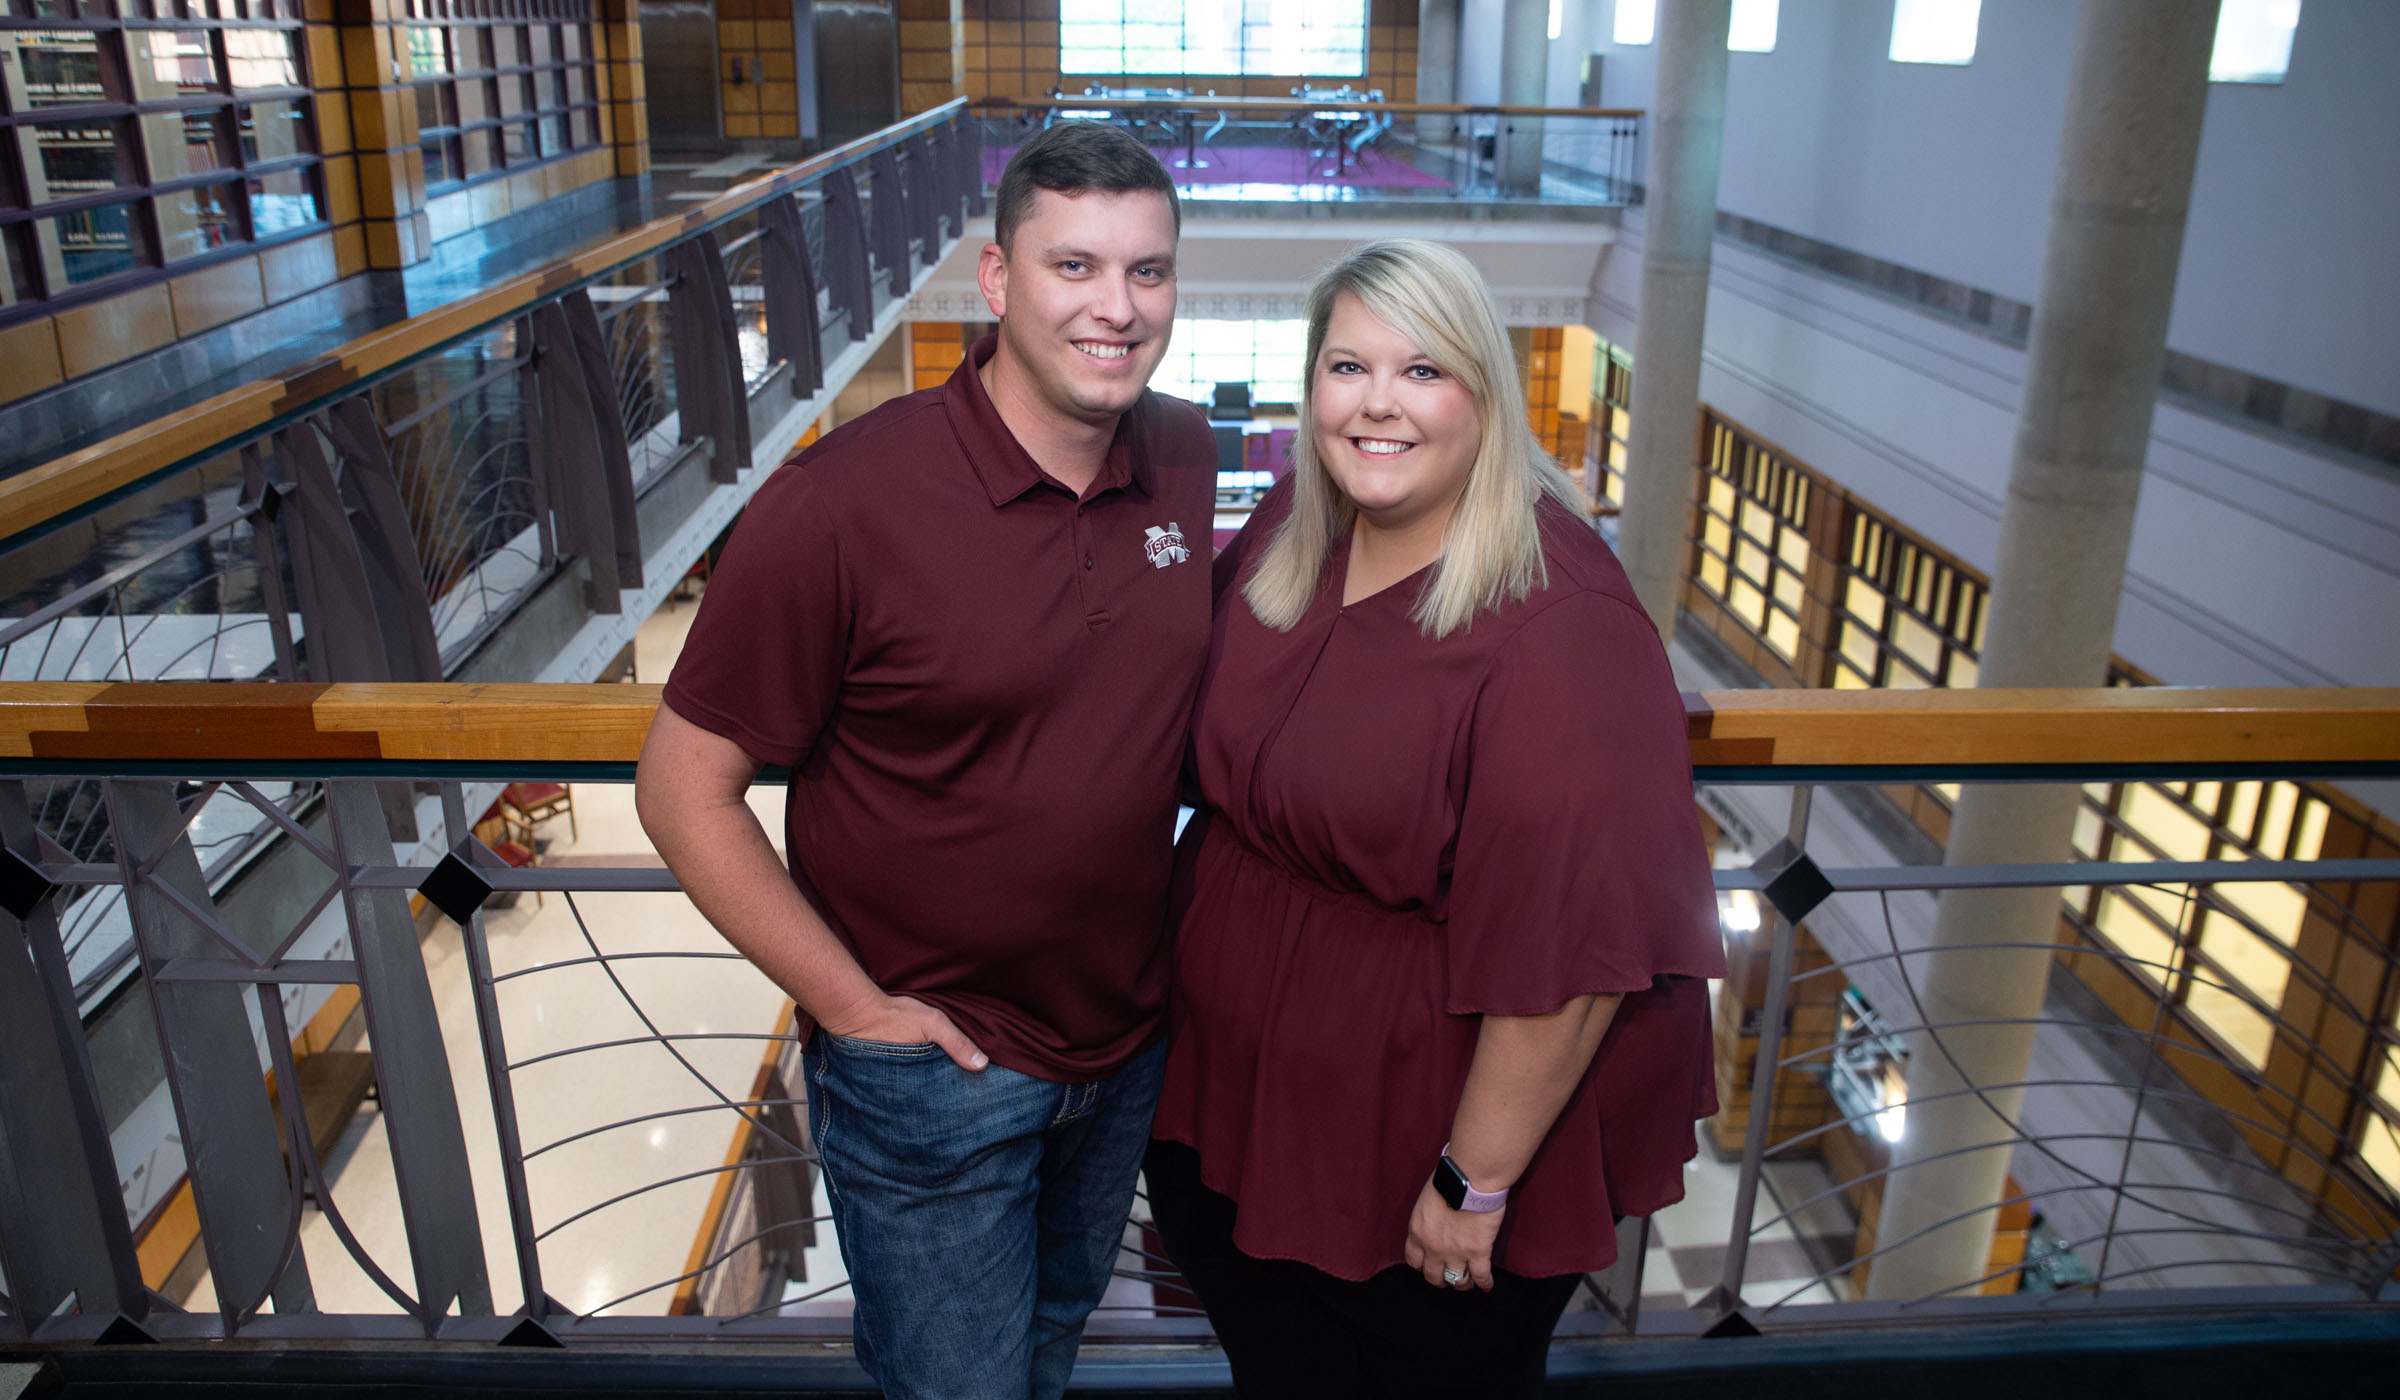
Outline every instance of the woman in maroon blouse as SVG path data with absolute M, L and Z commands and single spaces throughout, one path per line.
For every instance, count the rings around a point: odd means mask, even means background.
M 1551 1331 L 1582 1274 L 1613 1262 L 1616 1218 L 1673 1203 L 1713 1093 L 1705 978 L 1724 974 L 1715 903 L 1692 793 L 1682 709 L 1661 644 L 1618 564 L 1530 433 L 1512 353 L 1485 286 L 1466 259 L 1439 245 L 1395 239 L 1358 248 L 1323 274 L 1311 295 L 1302 422 L 1291 471 L 1217 563 L 1213 647 L 1194 724 L 1193 760 L 1204 805 L 1183 840 L 1174 1040 L 1147 1173 L 1161 1239 L 1211 1314 L 1244 1396 L 1510 1395 L 1539 1386 Z

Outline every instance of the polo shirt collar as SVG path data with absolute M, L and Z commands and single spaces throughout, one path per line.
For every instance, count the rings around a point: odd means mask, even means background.
M 987 394 L 979 372 L 997 348 L 997 332 L 986 335 L 970 347 L 946 385 L 945 402 L 948 415 L 968 459 L 996 508 L 1007 505 L 1043 485 L 1059 485 L 1041 469 L 1013 435 Z M 1126 487 L 1147 498 L 1154 495 L 1151 464 L 1133 449 L 1149 410 L 1148 391 L 1121 417 L 1092 494 Z

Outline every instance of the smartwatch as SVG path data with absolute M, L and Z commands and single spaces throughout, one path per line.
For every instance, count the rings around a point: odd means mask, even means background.
M 1447 1143 L 1433 1173 L 1432 1182 L 1437 1192 L 1453 1210 L 1469 1213 L 1488 1213 L 1501 1210 L 1507 1202 L 1509 1191 L 1485 1192 L 1477 1190 L 1449 1156 Z

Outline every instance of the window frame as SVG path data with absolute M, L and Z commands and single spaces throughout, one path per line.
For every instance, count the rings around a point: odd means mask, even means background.
M 1342 5 L 1356 6 L 1356 25 L 1343 20 L 1327 23 L 1323 29 L 1357 36 L 1354 63 L 1283 68 L 1253 61 L 1254 55 L 1272 55 L 1273 48 L 1255 41 L 1254 34 L 1273 34 L 1286 28 L 1276 22 L 1254 23 L 1245 18 L 1246 0 L 1198 0 L 1180 10 L 1182 18 L 1173 25 L 1129 16 L 1127 0 L 1088 0 L 1095 6 L 1115 5 L 1115 19 L 1071 18 L 1063 5 L 1058 19 L 1061 74 L 1137 79 L 1195 75 L 1265 78 L 1367 78 L 1370 72 L 1369 51 L 1374 20 L 1369 0 L 1333 0 L 1322 9 Z M 1127 54 L 1162 50 L 1130 43 L 1128 31 L 1136 29 L 1178 29 L 1178 67 L 1159 68 L 1127 66 Z M 1229 20 L 1234 35 L 1232 67 L 1206 62 L 1194 66 L 1193 55 L 1207 58 L 1226 49 L 1194 46 L 1193 37 L 1201 7 L 1212 4 L 1217 8 L 1205 17 L 1214 21 Z M 1093 66 L 1081 61 L 1087 55 L 1114 51 L 1119 67 Z M 1086 33 L 1094 37 L 1112 29 L 1119 36 L 1114 44 L 1075 41 Z M 1322 47 L 1296 50 L 1304 59 L 1330 52 Z
M 35 8 L 67 8 L 66 1 L 17 0 L 0 7 L 0 43 L 14 53 L 78 46 L 42 43 L 46 36 L 88 37 L 99 85 L 90 101 L 35 102 L 19 60 L 0 84 L 0 240 L 9 255 L 0 279 L 0 326 L 40 317 L 330 228 L 315 91 L 310 80 L 302 0 L 217 0 L 238 17 L 194 16 L 199 0 L 127 0 L 109 6 L 84 0 L 81 15 L 34 15 Z M 110 185 L 56 191 L 45 153 L 70 147 L 43 143 L 43 128 L 111 132 L 115 151 Z M 79 276 L 65 222 L 122 209 L 124 263 Z M 252 186 L 268 179 L 287 181 L 295 175 L 314 215 L 281 228 L 262 218 Z M 290 103 L 296 138 L 289 148 L 263 152 L 244 142 L 244 120 L 275 103 Z M 174 78 L 159 79 L 176 50 L 155 47 L 193 36 L 204 37 L 206 79 L 188 89 Z M 192 231 L 177 228 L 166 206 L 187 195 L 214 201 L 219 217 L 193 226 L 207 231 L 203 246 L 179 253 L 177 244 Z M 199 170 L 165 157 L 179 133 L 186 153 L 195 117 L 209 128 L 210 161 Z M 247 61 L 286 62 L 289 80 L 236 84 L 237 67 Z M 233 35 L 282 35 L 281 51 L 253 56 L 234 51 Z
M 405 98 L 418 106 L 420 162 L 428 195 L 444 194 L 606 146 L 600 115 L 605 105 L 596 10 L 577 0 L 407 0 L 394 40 L 410 63 Z M 418 70 L 418 34 L 440 34 L 446 67 Z M 574 75 L 582 77 L 581 96 L 574 94 Z M 437 120 L 425 121 L 429 104 Z M 439 150 L 439 166 L 428 153 Z

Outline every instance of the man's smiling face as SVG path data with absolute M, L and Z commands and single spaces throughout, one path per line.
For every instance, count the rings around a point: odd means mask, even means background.
M 978 271 L 980 287 L 1000 320 L 1003 346 L 1047 408 L 1086 423 L 1103 423 L 1132 407 L 1165 354 L 1176 310 L 1174 213 L 1165 195 L 1147 190 L 1122 192 L 1041 190 L 1012 234 L 1010 249 L 986 244 Z

